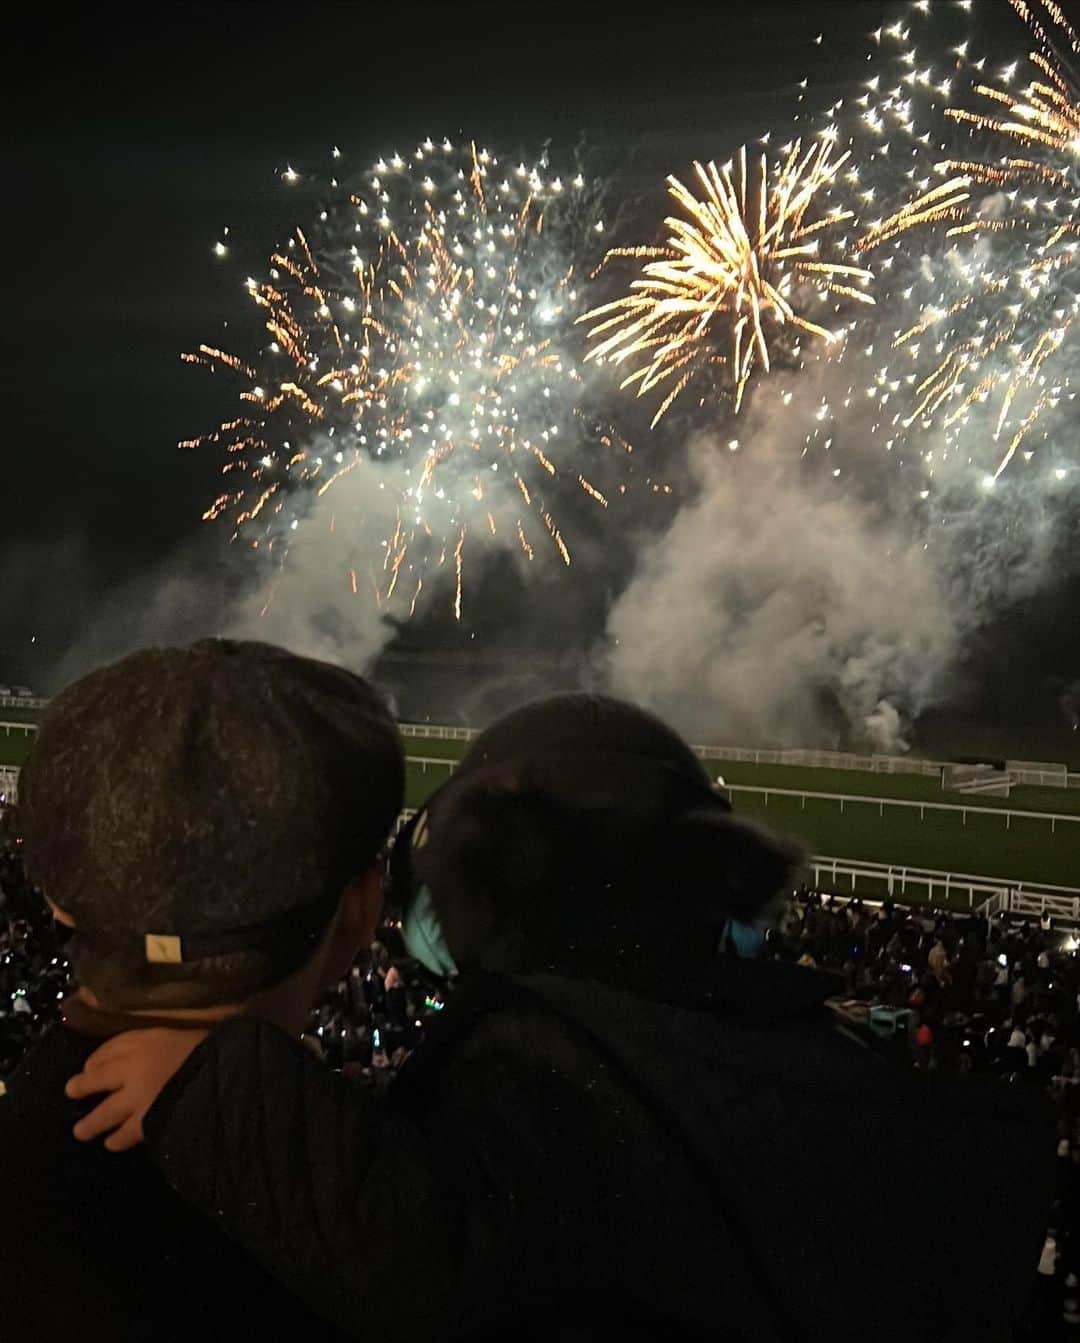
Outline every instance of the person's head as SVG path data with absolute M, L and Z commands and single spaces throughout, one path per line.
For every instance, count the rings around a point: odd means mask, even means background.
M 661 948 L 719 946 L 724 925 L 733 918 L 750 924 L 772 910 L 779 892 L 791 893 L 803 858 L 798 846 L 734 816 L 694 752 L 674 731 L 648 712 L 618 700 L 581 694 L 557 696 L 513 712 L 479 735 L 458 770 L 407 829 L 392 861 L 394 900 L 403 913 L 407 943 L 423 903 L 427 925 L 434 924 L 455 968 L 526 972 L 557 971 L 605 976 L 658 955 Z
M 375 862 L 402 801 L 404 766 L 397 729 L 378 694 L 367 682 L 338 667 L 257 643 L 207 640 L 187 648 L 143 650 L 76 681 L 49 705 L 20 782 L 20 814 L 28 868 L 60 919 L 75 928 L 69 951 L 81 990 L 104 1008 L 127 1011 L 205 1010 L 245 1003 L 292 989 L 300 996 L 345 970 L 350 952 L 373 936 L 381 898 Z

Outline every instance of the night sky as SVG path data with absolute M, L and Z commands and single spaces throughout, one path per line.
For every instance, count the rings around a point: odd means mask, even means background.
M 4 158 L 6 428 L 0 498 L 0 680 L 26 680 L 45 689 L 64 654 L 134 578 L 168 568 L 177 555 L 213 562 L 223 538 L 198 518 L 216 491 L 218 463 L 210 453 L 182 453 L 175 443 L 211 428 L 234 403 L 236 389 L 180 363 L 179 352 L 221 338 L 227 321 L 235 348 L 252 349 L 256 338 L 241 284 L 298 220 L 279 175 L 286 165 L 322 168 L 334 143 L 359 164 L 432 135 L 471 136 L 514 154 L 552 140 L 552 154 L 569 156 L 583 135 L 602 166 L 620 174 L 622 190 L 662 207 L 663 177 L 696 157 L 724 157 L 743 140 L 783 123 L 800 110 L 798 80 L 809 74 L 808 112 L 850 90 L 867 31 L 898 8 L 875 3 L 759 3 L 621 11 L 580 6 L 202 5 L 149 8 L 145 27 L 135 26 L 130 8 L 103 7 L 68 21 L 24 7 L 9 29 L 8 140 Z M 1080 676 L 1076 584 L 1007 619 L 983 649 L 964 712 L 982 720 L 1015 713 L 1016 694 L 1001 692 L 1031 671 L 1067 681 Z M 210 251 L 226 224 L 234 254 L 222 263 Z

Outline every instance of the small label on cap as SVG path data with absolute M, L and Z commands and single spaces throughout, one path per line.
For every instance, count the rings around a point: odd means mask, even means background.
M 145 951 L 147 963 L 176 964 L 183 962 L 181 940 L 178 936 L 159 934 L 145 934 Z

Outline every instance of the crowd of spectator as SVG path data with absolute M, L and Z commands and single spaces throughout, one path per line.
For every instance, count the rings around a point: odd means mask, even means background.
M 420 1038 L 424 1022 L 444 1006 L 440 992 L 403 953 L 397 927 L 389 922 L 380 929 L 380 940 L 358 955 L 348 974 L 314 1003 L 309 1028 L 301 1039 L 317 1058 L 348 1076 L 381 1084 L 403 1064 Z M 24 876 L 16 841 L 0 837 L 0 1079 L 11 1072 L 39 1035 L 57 1018 L 61 1001 L 72 986 L 72 969 L 63 951 L 69 933 L 54 920 L 40 894 Z
M 43 900 L 24 877 L 16 845 L 0 838 L 0 1078 L 12 1070 L 39 1034 L 55 1017 L 69 979 L 70 970 L 63 951 L 64 931 L 54 922 Z
M 921 1069 L 997 1075 L 1003 1084 L 1043 1087 L 1055 1098 L 1059 1117 L 1059 1187 L 1039 1265 L 1030 1337 L 1080 1339 L 1080 1240 L 1075 1233 L 1080 1197 L 1080 960 L 1077 939 L 1051 923 L 911 908 L 802 889 L 765 937 L 763 956 L 834 971 L 843 985 L 836 1007 L 879 1050 Z M 325 1066 L 382 1089 L 417 1045 L 427 1021 L 445 1006 L 442 991 L 404 951 L 394 922 L 380 928 L 380 940 L 359 955 L 348 973 L 315 1003 L 303 1042 Z M 10 1071 L 54 1017 L 71 984 L 71 970 L 63 952 L 66 935 L 23 874 L 16 844 L 0 839 L 0 1078 Z
M 6 1010 L 19 1039 L 58 1015 L 0 1087 L 0 1150 L 9 1205 L 0 1254 L 20 1288 L 5 1303 L 5 1334 L 61 1338 L 90 1317 L 103 1337 L 175 1343 L 194 1337 L 371 1337 L 407 1340 L 737 1338 L 830 1340 L 855 1327 L 880 1343 L 1013 1340 L 1040 1256 L 1042 1285 L 1030 1336 L 1049 1341 L 1067 1325 L 1075 1247 L 1070 1230 L 1073 1131 L 1055 1049 L 1074 1048 L 1076 982 L 1062 1004 L 1053 935 L 804 898 L 783 913 L 806 857 L 798 842 L 735 814 L 690 746 L 662 720 L 629 702 L 583 693 L 525 704 L 481 732 L 455 771 L 383 851 L 404 802 L 406 760 L 394 718 L 375 687 L 346 669 L 260 643 L 204 639 L 188 648 L 140 650 L 75 682 L 51 703 L 20 778 L 18 831 L 4 896 L 11 959 Z M 1003 1079 L 945 1074 L 989 1067 L 1000 1042 Z M 866 1046 L 878 1043 L 915 1067 L 889 1066 Z M 963 1044 L 985 1020 L 985 1060 Z M 21 866 L 48 900 L 32 909 Z M 1005 956 L 1006 983 L 979 973 Z M 1059 1093 L 1059 1114 L 1039 1092 L 1043 1081 Z M 949 1030 L 970 1031 L 950 1057 Z
M 1048 916 L 1038 920 L 953 913 L 835 897 L 813 890 L 801 890 L 766 943 L 771 955 L 835 971 L 843 976 L 847 997 L 842 1009 L 884 1051 L 907 1056 L 915 1068 L 996 1075 L 1005 1084 L 1044 1088 L 1053 1098 L 1058 1112 L 1058 1187 L 1042 1253 L 1030 1326 L 1033 1337 L 1080 1339 L 1080 1239 L 1077 1234 L 1080 1207 L 1080 945 L 1074 931 L 1056 928 Z
M 347 975 L 332 988 L 323 992 L 313 1010 L 310 1027 L 301 1039 L 314 1055 L 328 1066 L 352 1078 L 369 1080 L 379 1086 L 401 1067 L 419 1040 L 426 1020 L 443 1008 L 443 999 L 410 958 L 392 955 L 388 943 L 393 944 L 397 930 L 392 922 L 380 930 L 381 939 L 359 955 Z

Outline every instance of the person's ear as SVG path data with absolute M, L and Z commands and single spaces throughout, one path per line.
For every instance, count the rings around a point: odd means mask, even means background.
M 381 875 L 377 865 L 373 865 L 345 887 L 335 916 L 333 929 L 327 934 L 319 973 L 321 982 L 326 986 L 334 984 L 347 973 L 359 951 L 372 943 L 383 906 Z
M 750 922 L 774 909 L 784 893 L 797 883 L 804 856 L 801 846 L 792 839 L 732 814 L 712 809 L 689 812 L 676 824 L 674 849 L 688 873 L 700 880 L 702 874 L 711 874 L 720 907 L 737 919 Z
M 65 911 L 61 909 L 46 897 L 46 902 L 55 921 L 66 927 L 71 928 L 75 928 L 75 922 L 72 916 Z
M 374 939 L 383 907 L 382 877 L 378 865 L 372 864 L 366 871 L 352 881 L 344 890 L 341 903 L 340 932 L 353 945 L 353 951 L 369 946 Z

